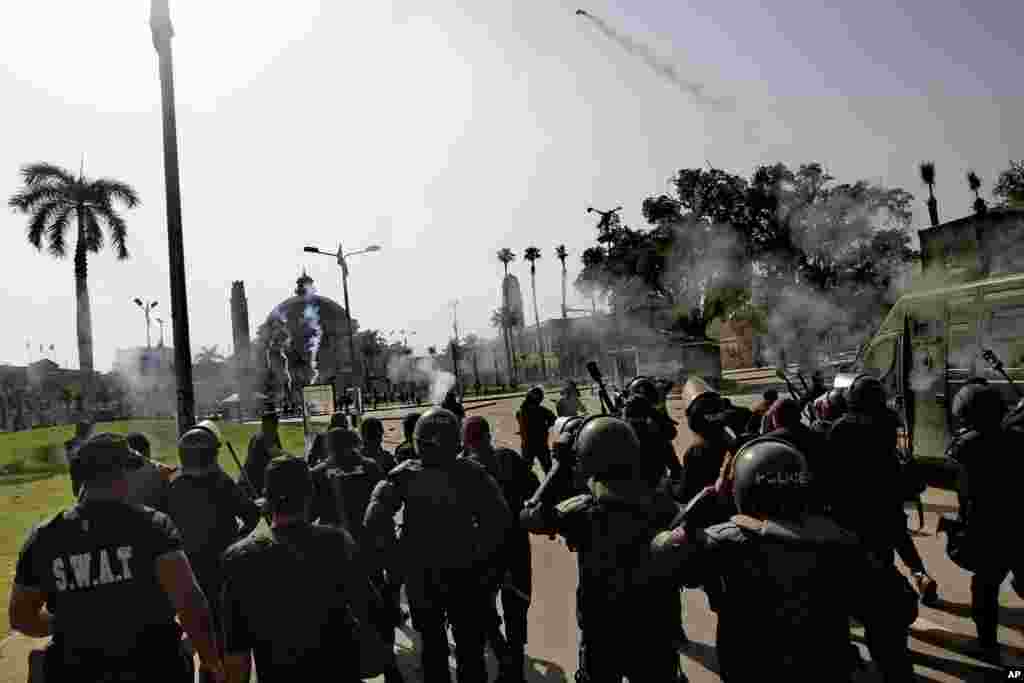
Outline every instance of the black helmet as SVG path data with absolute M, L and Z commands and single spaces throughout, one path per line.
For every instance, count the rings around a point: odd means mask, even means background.
M 361 437 L 364 441 L 379 440 L 383 438 L 384 432 L 384 427 L 382 422 L 379 418 L 373 417 L 366 417 L 361 423 L 359 427 Z
M 459 421 L 455 414 L 445 408 L 432 408 L 424 413 L 416 423 L 414 431 L 414 441 L 416 454 L 424 464 L 438 464 L 452 460 L 457 456 L 460 445 L 460 426 Z
M 576 453 L 578 460 L 579 473 L 586 478 L 593 477 L 601 481 L 631 479 L 635 476 L 642 454 L 639 440 L 633 428 L 626 422 L 617 418 L 602 415 L 589 418 L 581 425 L 576 441 Z
M 640 396 L 647 400 L 651 405 L 655 405 L 659 403 L 661 399 L 661 393 L 651 378 L 644 376 L 638 376 L 631 381 L 627 387 L 626 391 L 631 396 Z
M 973 383 L 966 385 L 958 391 L 953 401 L 952 410 L 953 416 L 959 420 L 967 428 L 980 430 L 988 430 L 998 427 L 1007 408 L 997 390 L 993 386 Z
M 847 403 L 851 411 L 863 413 L 869 413 L 878 410 L 886 405 L 886 391 L 881 381 L 872 375 L 862 374 L 856 377 L 848 388 L 847 397 Z
M 215 463 L 220 444 L 220 436 L 219 431 L 214 424 L 208 421 L 204 421 L 184 433 L 178 441 L 177 445 L 180 450 L 181 464 L 186 467 L 205 467 Z
M 733 491 L 735 504 L 741 513 L 762 519 L 771 517 L 792 518 L 799 516 L 806 510 L 807 493 L 810 477 L 805 457 L 800 451 L 788 442 L 771 437 L 761 437 L 748 442 L 737 452 L 733 465 L 734 478 Z
M 712 428 L 712 422 L 709 418 L 723 412 L 727 406 L 722 396 L 715 391 L 705 391 L 692 400 L 686 408 L 686 417 L 691 430 L 699 434 L 707 434 Z

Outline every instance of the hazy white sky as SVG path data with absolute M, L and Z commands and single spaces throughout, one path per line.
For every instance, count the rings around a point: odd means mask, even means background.
M 304 244 L 352 250 L 377 242 L 384 250 L 351 259 L 352 312 L 364 327 L 416 330 L 415 347 L 446 343 L 451 327 L 450 300 L 458 298 L 461 330 L 490 336 L 489 313 L 501 302 L 497 248 L 541 247 L 538 278 L 541 317 L 559 315 L 559 271 L 553 248 L 564 241 L 571 253 L 571 278 L 595 232 L 585 207 L 624 205 L 626 222 L 639 225 L 642 198 L 665 191 L 665 180 L 678 168 L 712 164 L 747 175 L 757 163 L 820 161 L 842 181 L 864 177 L 904 187 L 923 199 L 915 165 L 924 158 L 937 161 L 940 210 L 944 220 L 968 214 L 971 198 L 962 177 L 970 166 L 989 184 L 1010 158 L 1024 157 L 1024 100 L 1016 87 L 1023 66 L 1016 33 L 1024 18 L 1024 3 L 941 0 L 862 0 L 835 10 L 809 3 L 701 0 L 589 0 L 588 10 L 670 58 L 684 77 L 737 100 L 740 116 L 711 116 L 572 13 L 579 4 L 561 1 L 508 3 L 451 0 L 376 2 L 172 0 L 179 144 L 192 349 L 231 342 L 229 299 L 232 280 L 245 280 L 252 330 L 290 291 L 305 265 L 323 295 L 342 300 L 338 268 L 329 258 L 302 254 Z M 86 175 L 116 177 L 137 187 L 144 205 L 128 213 L 130 261 L 117 263 L 108 251 L 89 261 L 97 369 L 109 370 L 116 348 L 145 343 L 143 315 L 130 301 L 135 296 L 159 301 L 157 312 L 170 319 L 159 87 L 146 0 L 0 2 L 0 189 L 5 198 L 18 188 L 18 166 L 39 159 L 77 169 L 84 154 Z M 73 265 L 36 252 L 25 242 L 25 218 L 0 211 L 0 309 L 7 324 L 0 338 L 0 362 L 24 363 L 29 340 L 36 360 L 40 344 L 56 346 L 56 360 L 76 366 Z M 757 121 L 761 142 L 753 145 L 744 137 L 743 121 Z M 513 264 L 529 294 L 527 264 Z

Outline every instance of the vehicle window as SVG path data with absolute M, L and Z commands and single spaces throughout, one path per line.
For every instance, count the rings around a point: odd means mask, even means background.
M 973 373 L 980 353 L 977 342 L 976 327 L 972 324 L 961 323 L 952 325 L 950 331 L 947 365 L 948 369 L 952 371 L 960 370 L 969 373 Z
M 880 378 L 886 376 L 894 365 L 896 353 L 896 347 L 898 336 L 894 335 L 877 341 L 869 348 L 865 356 L 864 363 L 864 369 L 868 372 Z
M 993 305 L 992 312 L 983 335 L 983 343 L 986 348 L 992 349 L 1007 368 L 1017 368 L 1024 367 L 1024 300 L 1024 296 L 1018 296 L 1016 301 L 1008 301 L 1002 304 Z

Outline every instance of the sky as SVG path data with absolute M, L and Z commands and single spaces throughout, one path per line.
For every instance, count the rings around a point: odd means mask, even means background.
M 553 249 L 562 242 L 570 251 L 570 283 L 580 268 L 579 256 L 597 234 L 585 208 L 623 206 L 624 222 L 638 228 L 642 199 L 665 192 L 673 172 L 708 164 L 747 176 L 759 163 L 820 161 L 839 181 L 866 179 L 904 188 L 915 194 L 915 228 L 928 222 L 917 166 L 923 159 L 936 161 L 939 208 L 944 221 L 968 214 L 972 198 L 963 175 L 974 168 L 989 188 L 1000 170 L 1024 155 L 1024 97 L 1015 85 L 1024 66 L 1016 33 L 1024 21 L 1024 3 L 915 0 L 806 3 L 702 0 L 589 0 L 585 9 L 660 55 L 684 77 L 736 102 L 735 114 L 711 111 L 613 43 L 574 11 L 579 4 L 552 0 L 511 3 L 453 0 L 374 2 L 171 0 L 184 238 L 192 352 L 209 345 L 231 350 L 230 295 L 232 280 L 245 281 L 252 334 L 306 268 L 321 294 L 342 301 L 340 273 L 333 259 L 301 252 L 306 245 L 351 251 L 376 243 L 382 250 L 349 259 L 351 312 L 363 328 L 414 331 L 408 342 L 418 351 L 445 344 L 452 331 L 452 300 L 458 300 L 459 332 L 494 336 L 488 320 L 502 297 L 497 249 L 539 246 L 537 293 L 542 319 L 560 315 L 560 266 Z M 109 249 L 89 259 L 96 369 L 110 370 L 116 349 L 145 344 L 145 319 L 131 299 L 155 300 L 170 344 L 170 302 L 159 83 L 145 0 L 0 2 L 0 188 L 5 198 L 18 189 L 20 165 L 42 160 L 93 176 L 115 177 L 136 187 L 143 204 L 127 212 L 129 260 L 118 263 Z M 39 345 L 54 346 L 53 361 L 77 368 L 73 264 L 35 251 L 25 240 L 26 219 L 4 207 L 0 214 L 0 309 L 9 323 L 0 337 L 0 364 L 39 360 Z M 529 297 L 529 268 L 521 259 L 511 266 Z M 586 304 L 570 287 L 570 307 Z

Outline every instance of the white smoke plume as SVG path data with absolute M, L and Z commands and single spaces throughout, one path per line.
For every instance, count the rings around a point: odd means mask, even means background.
M 426 358 L 416 358 L 408 356 L 390 358 L 388 370 L 388 376 L 392 383 L 412 383 L 429 387 L 431 403 L 440 404 L 449 390 L 455 385 L 456 377 L 451 373 L 437 368 L 433 360 Z
M 668 59 L 655 53 L 651 48 L 620 32 L 598 17 L 581 11 L 577 13 L 587 18 L 608 38 L 618 45 L 629 54 L 643 60 L 657 75 L 673 84 L 684 93 L 690 96 L 699 104 L 720 112 L 732 112 L 735 108 L 735 101 L 729 97 L 715 97 L 705 93 L 706 85 L 685 79 Z
M 270 353 L 272 349 L 277 351 L 281 358 L 287 381 L 288 395 L 291 395 L 293 388 L 293 381 L 286 352 L 292 345 L 291 334 L 287 326 L 287 317 L 283 309 L 279 307 L 273 310 L 271 318 L 272 327 L 267 344 L 268 371 L 270 367 Z
M 314 299 L 316 292 L 315 287 L 305 285 L 303 294 L 305 301 L 303 317 L 306 336 L 306 350 L 310 355 L 310 363 L 313 373 L 310 383 L 315 385 L 319 377 L 318 362 L 318 353 L 322 338 L 322 329 L 319 312 L 319 306 L 315 304 Z

